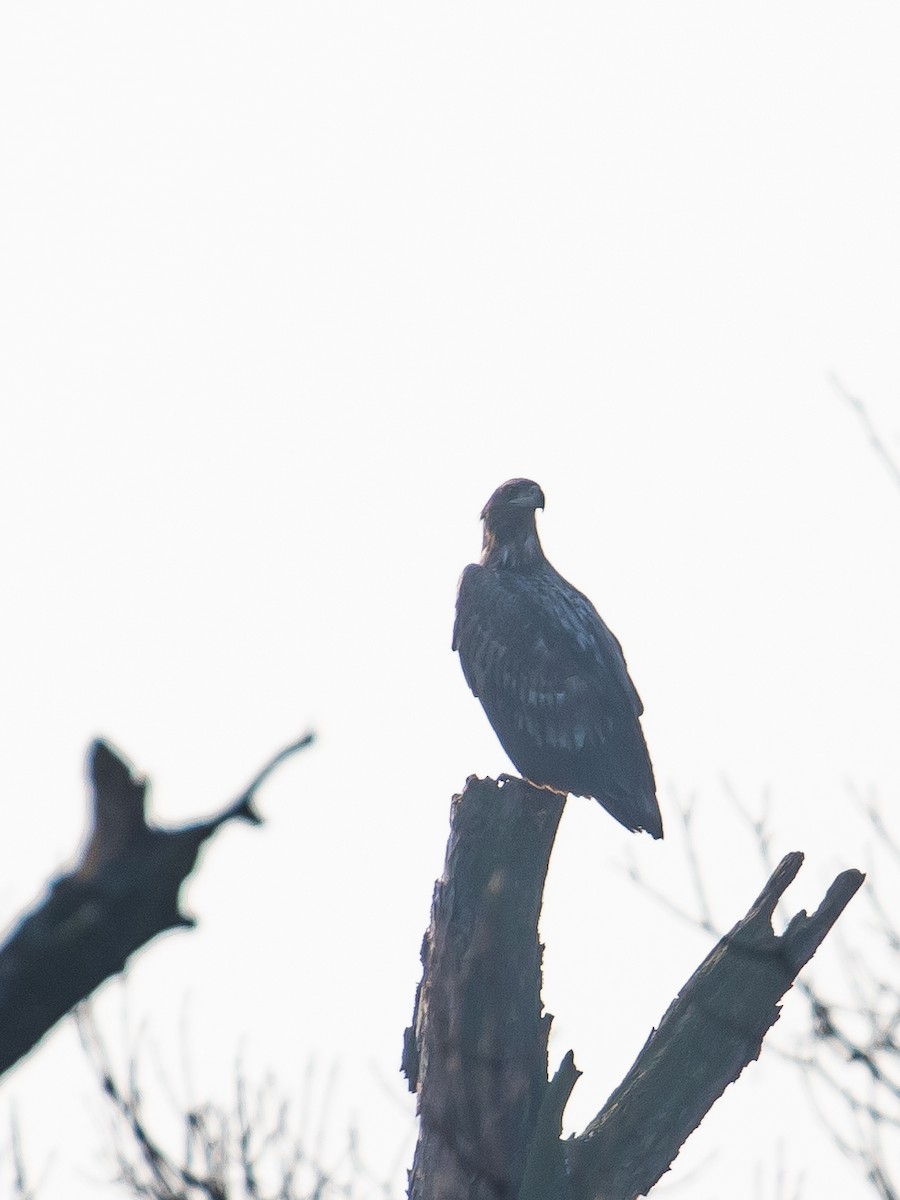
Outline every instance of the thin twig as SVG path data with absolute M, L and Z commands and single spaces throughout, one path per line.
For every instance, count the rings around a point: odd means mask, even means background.
M 844 386 L 835 373 L 831 372 L 828 377 L 832 386 L 839 396 L 855 411 L 873 449 L 883 462 L 893 479 L 894 483 L 900 486 L 900 465 L 891 454 L 877 430 L 863 401 L 851 394 Z
M 284 760 L 312 744 L 315 739 L 315 734 L 310 731 L 278 752 L 257 774 L 247 787 L 230 807 L 229 811 L 236 811 L 244 810 L 251 806 L 256 793 L 263 783 Z

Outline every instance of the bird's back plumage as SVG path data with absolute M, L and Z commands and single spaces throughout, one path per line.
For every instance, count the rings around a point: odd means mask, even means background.
M 453 639 L 468 685 L 479 699 L 503 747 L 521 774 L 532 783 L 564 792 L 595 797 L 624 826 L 663 836 L 652 768 L 640 725 L 641 701 L 628 674 L 621 647 L 586 596 L 566 581 L 546 560 L 537 541 L 524 561 L 505 544 L 511 539 L 533 536 L 535 502 L 527 512 L 514 511 L 515 527 L 492 530 L 490 508 L 501 488 L 486 507 L 485 552 L 481 563 L 467 566 L 460 581 Z M 530 481 L 516 480 L 502 487 L 531 485 L 543 504 L 543 493 Z

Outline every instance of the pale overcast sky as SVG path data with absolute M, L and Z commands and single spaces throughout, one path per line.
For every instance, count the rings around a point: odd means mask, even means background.
M 106 734 L 152 776 L 157 817 L 183 821 L 229 800 L 271 752 L 310 725 L 321 741 L 266 786 L 264 830 L 230 829 L 209 851 L 186 899 L 202 925 L 150 948 L 98 1005 L 100 1023 L 120 1046 L 121 1011 L 161 1049 L 164 1073 L 178 1076 L 183 1022 L 197 1088 L 224 1097 L 238 1047 L 258 1076 L 271 1068 L 291 1094 L 311 1059 L 341 1072 L 330 1118 L 337 1137 L 353 1117 L 376 1170 L 412 1149 L 412 1110 L 396 1072 L 434 880 L 442 865 L 450 796 L 468 776 L 511 769 L 449 650 L 456 577 L 480 550 L 479 508 L 496 485 L 513 474 L 537 478 L 548 497 L 539 525 L 550 560 L 592 599 L 619 637 L 646 708 L 645 727 L 670 831 L 673 797 L 697 795 L 704 809 L 701 851 L 725 925 L 747 909 L 763 873 L 724 800 L 723 776 L 753 805 L 769 793 L 777 852 L 809 852 L 790 907 L 815 904 L 839 868 L 869 865 L 868 841 L 848 784 L 894 803 L 900 778 L 899 494 L 828 375 L 865 400 L 889 447 L 900 453 L 900 11 L 895 4 L 97 4 L 8 4 L 0 15 L 0 394 L 4 578 L 1 638 L 5 813 L 0 898 L 11 920 L 76 847 L 84 821 L 82 761 L 90 737 Z M 708 945 L 633 890 L 620 870 L 629 851 L 662 887 L 684 888 L 684 845 L 630 836 L 590 801 L 571 800 L 552 865 L 543 930 L 556 1060 L 572 1045 L 583 1071 L 566 1122 L 576 1130 L 598 1109 Z M 790 1070 L 766 1052 L 682 1152 L 670 1179 L 672 1196 L 771 1196 L 775 1142 L 808 1196 L 868 1194 L 812 1119 Z M 41 1200 L 97 1194 L 100 1101 L 68 1027 L 4 1083 L 0 1117 L 15 1103 L 30 1159 L 47 1170 Z M 820 967 L 839 969 L 838 946 L 826 943 Z M 861 907 L 841 923 L 850 942 Z

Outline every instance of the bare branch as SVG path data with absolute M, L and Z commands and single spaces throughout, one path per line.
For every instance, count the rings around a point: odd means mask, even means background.
M 15 1110 L 12 1111 L 10 1124 L 12 1160 L 14 1173 L 13 1196 L 18 1200 L 35 1200 L 36 1193 L 28 1183 L 21 1143 L 18 1120 Z
M 728 1085 L 759 1055 L 764 1035 L 780 1014 L 779 1001 L 864 880 L 858 871 L 846 871 L 837 877 L 815 914 L 798 913 L 780 937 L 773 932 L 771 921 L 776 905 L 800 869 L 804 856 L 793 852 L 781 861 L 745 917 L 719 942 L 675 999 L 623 1081 L 582 1135 L 566 1143 L 572 1197 L 624 1200 L 647 1193 L 669 1167 L 680 1147 Z
M 200 1103 L 184 1113 L 176 1108 L 186 1137 L 180 1151 L 173 1153 L 168 1140 L 152 1131 L 138 1079 L 138 1063 L 132 1056 L 122 1074 L 128 1082 L 119 1082 L 87 1005 L 78 1012 L 78 1026 L 83 1045 L 107 1099 L 113 1127 L 113 1147 L 116 1178 L 133 1196 L 156 1200 L 351 1200 L 361 1192 L 354 1154 L 344 1153 L 339 1163 L 326 1166 L 321 1156 L 307 1149 L 302 1135 L 291 1131 L 287 1101 L 280 1098 L 270 1080 L 251 1092 L 240 1061 L 236 1068 L 234 1110 L 227 1110 L 214 1103 Z M 378 1189 L 387 1195 L 387 1186 L 382 1183 Z
M 839 1004 L 829 998 L 810 980 L 797 980 L 796 989 L 808 1004 L 809 1020 L 805 1049 L 797 1052 L 775 1044 L 771 1050 L 799 1068 L 814 1110 L 836 1143 L 861 1169 L 879 1197 L 896 1193 L 887 1158 L 874 1156 L 885 1148 L 895 1151 L 900 1144 L 900 1044 L 900 978 L 898 974 L 900 937 L 874 884 L 865 889 L 866 904 L 874 919 L 867 932 L 876 939 L 874 951 L 861 948 L 858 936 L 852 951 L 841 942 L 842 981 L 851 998 Z M 754 818 L 731 791 L 730 797 L 752 837 L 762 862 L 768 862 L 771 840 L 766 818 Z M 878 837 L 877 847 L 892 860 L 898 846 L 876 805 L 869 799 L 858 805 Z M 819 1100 L 817 1091 L 841 1108 L 857 1137 L 840 1136 Z M 686 911 L 632 872 L 640 887 L 680 917 Z M 702 927 L 703 917 L 689 917 Z
M 900 485 L 900 465 L 891 454 L 877 430 L 863 401 L 852 395 L 834 373 L 829 373 L 829 379 L 835 391 L 856 413 L 869 441 L 872 448 L 887 468 L 895 484 Z
M 210 819 L 176 829 L 161 829 L 148 823 L 145 810 L 148 784 L 119 753 L 104 741 L 95 741 L 88 751 L 88 769 L 93 791 L 90 832 L 78 866 L 51 882 L 46 896 L 22 918 L 0 950 L 0 1075 L 16 1063 L 67 1013 L 109 977 L 121 971 L 130 956 L 160 934 L 173 929 L 193 927 L 194 920 L 179 908 L 180 887 L 194 869 L 201 846 L 225 823 L 238 818 L 258 825 L 261 820 L 253 805 L 256 790 L 282 760 L 310 744 L 313 735 L 307 735 L 276 755 L 238 799 Z

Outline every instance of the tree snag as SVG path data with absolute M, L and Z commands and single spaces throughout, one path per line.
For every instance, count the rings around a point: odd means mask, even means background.
M 311 733 L 284 749 L 269 762 L 237 800 L 210 819 L 176 829 L 162 829 L 148 824 L 145 813 L 148 779 L 138 776 L 130 763 L 102 739 L 92 742 L 87 754 L 87 769 L 92 791 L 91 828 L 81 860 L 73 870 L 51 881 L 46 895 L 31 912 L 22 917 L 0 950 L 0 1076 L 31 1050 L 58 1021 L 109 977 L 122 971 L 129 957 L 158 935 L 172 929 L 193 927 L 196 921 L 179 908 L 179 888 L 194 869 L 201 846 L 225 823 L 236 818 L 257 825 L 263 821 L 253 805 L 256 790 L 281 761 L 312 743 Z
M 436 886 L 412 1024 L 405 1036 L 403 1069 L 418 1101 L 420 1132 L 410 1179 L 410 1200 L 631 1200 L 647 1193 L 668 1169 L 682 1145 L 729 1083 L 759 1054 L 765 1033 L 778 1018 L 780 1001 L 865 878 L 855 869 L 839 874 L 815 914 L 798 913 L 779 937 L 772 929 L 774 907 L 800 869 L 804 855 L 794 852 L 783 859 L 746 915 L 717 944 L 672 1003 L 624 1080 L 580 1136 L 560 1141 L 562 1114 L 578 1074 L 570 1051 L 552 1081 L 547 1081 L 547 1038 L 551 1019 L 540 1006 L 541 952 L 537 929 L 546 871 L 564 800 L 519 780 L 472 779 L 453 803 L 445 870 Z

